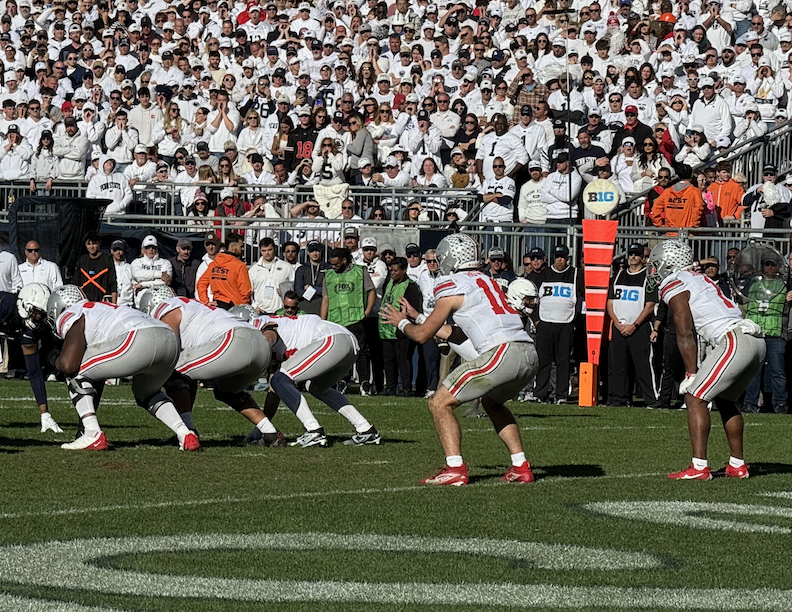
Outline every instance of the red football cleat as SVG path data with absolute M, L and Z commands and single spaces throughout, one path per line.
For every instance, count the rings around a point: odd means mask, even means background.
M 184 451 L 189 451 L 196 452 L 202 450 L 198 436 L 193 432 L 191 431 L 185 435 L 180 445 L 180 449 Z
M 668 479 L 697 480 L 711 480 L 712 476 L 709 467 L 704 468 L 703 470 L 696 470 L 692 464 L 686 469 L 679 472 L 668 474 Z
M 447 465 L 443 468 L 434 476 L 422 479 L 420 484 L 437 485 L 441 485 L 460 486 L 468 484 L 469 479 L 467 466 L 464 464 L 460 467 L 451 467 Z
M 502 478 L 503 481 L 507 482 L 530 483 L 535 481 L 529 462 L 525 461 L 521 466 L 511 466 Z
M 744 465 L 738 468 L 735 468 L 730 465 L 728 465 L 722 470 L 723 474 L 727 477 L 744 479 L 749 478 L 748 466 L 744 464 Z

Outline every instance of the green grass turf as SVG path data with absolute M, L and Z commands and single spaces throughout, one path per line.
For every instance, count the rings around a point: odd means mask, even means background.
M 76 419 L 63 385 L 48 384 L 54 418 L 66 429 L 65 435 L 39 434 L 38 417 L 26 382 L 3 382 L 0 388 L 0 516 L 0 545 L 95 537 L 152 536 L 202 533 L 291 533 L 318 532 L 497 539 L 564 544 L 651 553 L 665 561 L 661 570 L 545 570 L 512 560 L 452 553 L 320 550 L 224 550 L 118 555 L 96 561 L 100 567 L 185 576 L 292 580 L 328 580 L 370 582 L 495 583 L 680 588 L 788 589 L 792 583 L 789 559 L 790 536 L 696 529 L 592 514 L 581 506 L 590 502 L 640 500 L 718 502 L 789 507 L 791 500 L 763 497 L 762 493 L 792 491 L 792 449 L 789 444 L 790 416 L 747 415 L 746 453 L 753 472 L 750 480 L 717 479 L 710 482 L 671 482 L 664 475 L 688 465 L 689 457 L 685 412 L 511 404 L 523 431 L 524 446 L 538 479 L 533 485 L 505 485 L 498 480 L 508 465 L 508 455 L 485 419 L 462 419 L 464 456 L 470 467 L 472 484 L 463 488 L 417 487 L 418 481 L 444 462 L 424 399 L 352 398 L 383 435 L 383 445 L 357 448 L 340 444 L 353 432 L 346 420 L 311 399 L 310 404 L 335 444 L 329 449 L 242 447 L 242 437 L 251 429 L 244 418 L 219 406 L 208 391 L 200 391 L 195 417 L 206 451 L 192 455 L 156 443 L 170 433 L 132 401 L 129 386 L 107 388 L 99 417 L 114 449 L 106 453 L 70 453 L 58 447 L 74 435 Z M 307 602 L 271 603 L 263 591 L 258 602 L 119 595 L 3 582 L 0 592 L 128 610 L 152 611 L 355 610 L 430 610 L 428 606 Z M 718 416 L 714 415 L 709 461 L 714 469 L 725 464 L 728 454 Z M 300 433 L 299 422 L 282 407 L 275 424 L 291 438 Z M 788 518 L 739 517 L 743 522 L 792 527 Z M 475 606 L 446 606 L 442 610 L 473 610 Z M 61 510 L 94 508 L 83 512 L 56 513 Z

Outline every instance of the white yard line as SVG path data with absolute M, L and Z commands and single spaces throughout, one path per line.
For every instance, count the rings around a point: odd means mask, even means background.
M 0 513 L 0 520 L 6 520 L 35 517 L 50 517 L 109 512 L 134 511 L 152 509 L 235 503 L 244 503 L 264 501 L 283 501 L 302 498 L 315 498 L 398 493 L 409 491 L 439 491 L 436 487 L 421 485 L 398 487 L 366 488 L 309 492 L 296 492 L 258 496 L 209 498 L 204 499 L 138 503 L 72 508 L 53 510 Z M 593 477 L 583 476 L 558 476 L 541 478 L 530 487 L 576 480 L 629 479 L 661 476 L 663 473 L 651 473 L 617 474 Z M 496 482 L 491 482 L 469 485 L 474 488 L 501 486 L 523 486 Z M 261 456 L 252 453 L 244 456 Z

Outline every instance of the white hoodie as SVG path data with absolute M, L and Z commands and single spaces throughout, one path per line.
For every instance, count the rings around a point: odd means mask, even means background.
M 0 178 L 7 181 L 30 178 L 30 161 L 33 155 L 33 150 L 23 137 L 19 142 L 6 151 L 7 140 L 0 143 Z
M 106 161 L 112 161 L 115 169 L 115 160 L 104 154 L 99 160 L 99 168 L 97 174 L 90 180 L 86 192 L 86 199 L 107 199 L 112 201 L 106 208 L 105 214 L 124 214 L 126 208 L 132 199 L 132 193 L 127 178 L 121 173 L 113 171 L 109 174 L 105 174 L 104 165 Z

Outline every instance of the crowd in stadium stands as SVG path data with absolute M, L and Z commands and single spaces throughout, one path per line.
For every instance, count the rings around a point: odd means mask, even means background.
M 193 257 L 193 240 L 179 239 L 174 258 L 161 258 L 157 237 L 147 235 L 136 258 L 125 240 L 113 241 L 110 254 L 101 252 L 101 235 L 91 231 L 85 237 L 86 253 L 79 258 L 72 280 L 90 300 L 106 300 L 134 307 L 143 289 L 167 284 L 176 294 L 222 308 L 248 303 L 260 313 L 296 317 L 308 313 L 345 326 L 357 337 L 361 349 L 354 370 L 361 395 L 431 396 L 455 361 L 447 343 L 436 338 L 420 346 L 378 316 L 384 304 L 399 306 L 402 299 L 427 316 L 434 307 L 434 287 L 440 273 L 436 253 L 410 242 L 401 253 L 352 227 L 344 230 L 343 245 L 333 249 L 326 260 L 324 247 L 317 239 L 308 243 L 306 263 L 297 263 L 298 244 L 288 241 L 280 251 L 270 237 L 260 240 L 260 257 L 249 265 L 244 262 L 244 237 L 232 232 L 222 244 L 213 230 L 203 235 L 204 256 Z M 674 322 L 647 277 L 648 245 L 635 243 L 614 260 L 607 306 L 608 322 L 602 362 L 601 399 L 611 405 L 641 405 L 657 408 L 678 407 L 682 401 L 675 392 L 686 371 L 677 347 Z M 583 274 L 564 244 L 555 244 L 548 253 L 537 246 L 523 256 L 521 270 L 497 245 L 485 253 L 485 271 L 508 296 L 509 305 L 522 313 L 526 331 L 535 339 L 540 365 L 535 379 L 517 398 L 523 401 L 566 403 L 574 386 L 573 376 L 585 354 L 584 291 Z M 767 346 L 766 366 L 748 388 L 743 410 L 787 413 L 787 369 L 792 353 L 790 311 L 792 288 L 782 260 L 770 255 L 761 262 L 765 289 L 772 283 L 774 298 L 762 293 L 743 306 L 745 316 L 761 326 Z M 58 266 L 41 258 L 39 242 L 27 242 L 24 262 L 20 265 L 8 251 L 0 251 L 0 290 L 16 294 L 25 283 L 40 282 L 53 289 L 63 284 Z M 735 297 L 724 270 L 732 268 L 739 249 L 731 248 L 723 267 L 715 256 L 701 260 L 700 269 L 719 288 L 725 298 Z
M 478 218 L 492 224 L 514 220 L 533 227 L 583 216 L 577 204 L 582 187 L 596 178 L 609 178 L 623 194 L 651 190 L 644 212 L 647 225 L 699 227 L 741 220 L 753 227 L 782 227 L 789 217 L 790 192 L 781 186 L 769 195 L 745 182 L 741 169 L 724 165 L 689 177 L 687 168 L 715 159 L 721 151 L 752 141 L 789 118 L 791 16 L 783 3 L 767 2 L 588 0 L 526 0 L 435 2 L 420 0 L 215 1 L 111 0 L 0 0 L 0 76 L 0 179 L 29 181 L 30 191 L 46 195 L 60 179 L 88 181 L 86 196 L 111 200 L 107 212 L 158 211 L 155 200 L 168 189 L 179 197 L 176 210 L 200 230 L 211 216 L 287 217 L 292 205 L 267 187 L 306 185 L 330 200 L 350 186 L 464 189 L 479 197 Z M 425 199 L 387 212 L 411 221 L 446 217 L 448 201 Z M 670 205 L 661 193 L 677 175 L 693 185 Z M 373 198 L 356 202 L 354 214 L 371 219 L 384 212 Z M 260 186 L 265 199 L 255 202 L 249 186 Z

